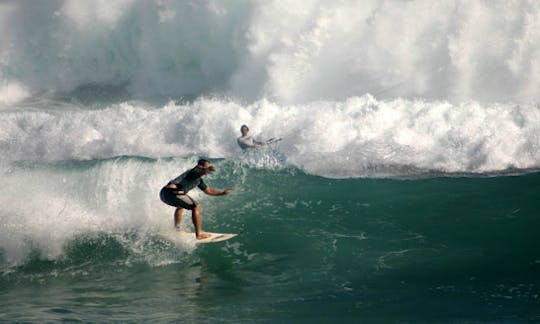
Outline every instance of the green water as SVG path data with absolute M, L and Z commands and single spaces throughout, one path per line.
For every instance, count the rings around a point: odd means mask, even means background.
M 540 320 L 539 302 L 540 286 L 539 218 L 540 174 L 492 177 L 441 177 L 411 180 L 355 179 L 336 180 L 307 175 L 295 169 L 268 170 L 243 168 L 224 163 L 222 175 L 208 181 L 217 187 L 233 182 L 236 191 L 228 199 L 210 198 L 202 201 L 206 229 L 241 234 L 230 241 L 191 248 L 180 247 L 152 226 L 83 233 L 66 240 L 59 256 L 47 258 L 39 247 L 32 248 L 21 265 L 4 264 L 0 284 L 0 320 L 15 321 L 150 321 L 215 322 L 445 322 L 523 322 Z M 172 222 L 172 208 L 161 216 Z M 152 161 L 139 162 L 152 165 Z

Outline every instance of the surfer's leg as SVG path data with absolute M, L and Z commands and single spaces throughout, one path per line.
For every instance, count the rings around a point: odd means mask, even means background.
M 174 214 L 174 224 L 176 229 L 180 229 L 183 212 L 184 209 L 192 210 L 196 206 L 196 202 L 190 196 L 183 194 L 176 194 L 169 197 L 170 202 L 169 204 L 176 207 Z
M 180 229 L 181 221 L 183 212 L 183 208 L 181 207 L 177 207 L 174 213 L 174 225 L 176 229 Z
M 193 224 L 195 228 L 196 238 L 198 239 L 202 239 L 210 237 L 210 234 L 204 233 L 202 230 L 202 223 L 201 206 L 198 204 L 193 208 L 192 213 L 192 218 Z

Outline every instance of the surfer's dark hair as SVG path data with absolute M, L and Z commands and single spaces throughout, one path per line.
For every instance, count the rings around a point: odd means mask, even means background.
M 204 159 L 199 159 L 197 163 L 197 166 L 203 166 L 207 163 L 211 163 L 208 160 Z
M 210 166 L 205 168 L 205 164 L 207 163 L 211 164 L 210 163 L 211 162 L 205 159 L 199 159 L 197 165 L 193 170 L 200 173 L 202 175 L 215 171 L 215 168 L 211 165 Z

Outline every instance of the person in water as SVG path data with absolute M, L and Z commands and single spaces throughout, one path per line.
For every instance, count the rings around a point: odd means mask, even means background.
M 249 135 L 249 130 L 248 126 L 244 125 L 242 125 L 240 129 L 241 133 L 241 137 L 238 137 L 237 142 L 241 149 L 244 150 L 255 148 L 257 148 L 265 145 L 265 142 L 255 141 L 251 135 Z
M 187 209 L 192 211 L 192 219 L 195 229 L 196 239 L 202 239 L 210 237 L 210 235 L 202 231 L 202 223 L 201 206 L 197 201 L 188 195 L 189 191 L 197 187 L 207 195 L 216 196 L 225 195 L 232 191 L 232 188 L 228 188 L 222 191 L 210 187 L 205 184 L 202 177 L 215 171 L 214 167 L 208 160 L 200 159 L 195 167 L 186 171 L 174 179 L 168 182 L 160 191 L 160 199 L 165 203 L 176 208 L 174 215 L 174 224 L 176 229 L 179 229 L 181 221 L 183 210 Z

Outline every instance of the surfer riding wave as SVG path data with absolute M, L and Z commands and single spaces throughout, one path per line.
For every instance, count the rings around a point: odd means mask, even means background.
M 202 227 L 201 205 L 194 199 L 188 195 L 189 191 L 197 187 L 207 195 L 216 196 L 225 195 L 232 191 L 232 188 L 228 188 L 222 191 L 217 189 L 212 188 L 206 185 L 202 177 L 215 171 L 214 167 L 208 160 L 200 159 L 195 167 L 189 170 L 184 172 L 177 177 L 167 183 L 160 191 L 160 199 L 165 203 L 176 208 L 174 214 L 174 225 L 179 230 L 184 208 L 192 211 L 192 219 L 195 230 L 195 235 L 198 240 L 210 237 L 210 234 L 203 232 Z

